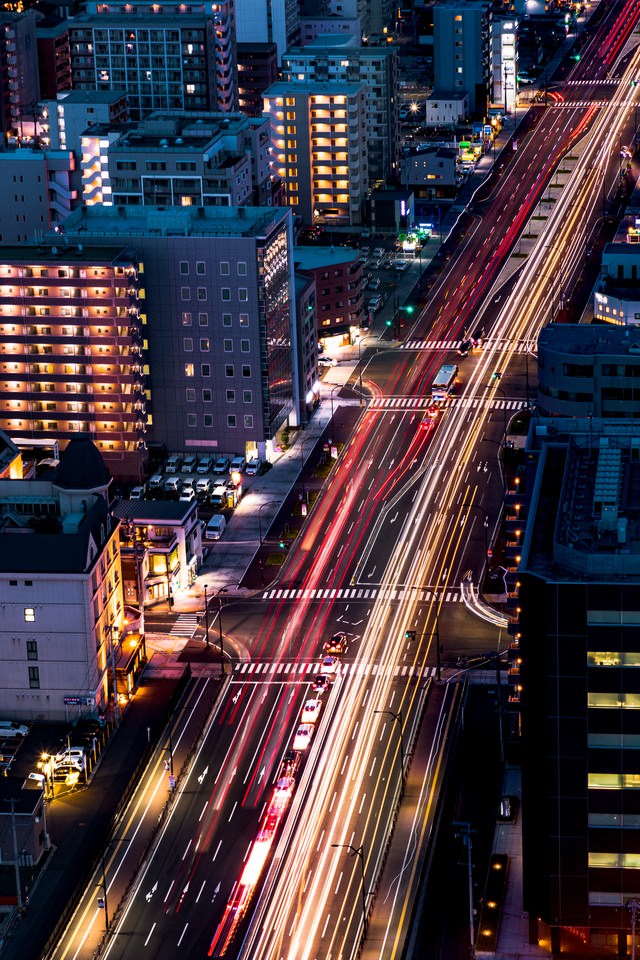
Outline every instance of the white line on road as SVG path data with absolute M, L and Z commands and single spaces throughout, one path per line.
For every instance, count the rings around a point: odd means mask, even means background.
M 144 946 L 146 947 L 148 944 L 150 940 L 156 925 L 156 922 L 154 922 L 148 935 L 146 941 L 145 939 Z
M 180 946 L 185 934 L 188 927 L 189 923 L 187 922 L 178 941 L 177 942 L 177 946 Z

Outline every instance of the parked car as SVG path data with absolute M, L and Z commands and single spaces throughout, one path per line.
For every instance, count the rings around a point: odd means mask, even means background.
M 328 357 L 324 356 L 318 357 L 318 367 L 333 367 L 337 366 L 337 361 L 333 358 Z
M 214 465 L 213 469 L 213 473 L 217 475 L 221 475 L 226 473 L 229 471 L 230 461 L 228 457 L 221 456 L 217 459 Z
M 250 459 L 247 463 L 246 467 L 246 471 L 247 475 L 251 476 L 260 474 L 262 465 L 260 458 L 255 457 Z
M 196 481 L 195 489 L 197 496 L 206 496 L 209 494 L 211 487 L 211 480 L 208 478 L 201 478 Z
M 140 500 L 144 499 L 145 494 L 146 490 L 145 485 L 139 485 L 132 488 L 129 495 L 129 500 Z
M 186 455 L 183 461 L 181 468 L 181 472 L 186 474 L 190 473 L 195 472 L 196 469 L 197 459 L 195 455 Z
M 246 460 L 244 456 L 235 456 L 231 461 L 230 468 L 230 472 L 241 472 L 245 470 L 246 464 Z
M 4 720 L 0 720 L 0 739 L 7 739 L 15 737 L 26 737 L 29 731 L 29 726 L 14 721 Z
M 226 525 L 226 520 L 223 514 L 214 514 L 206 525 L 205 532 L 205 540 L 219 540 L 224 532 Z
M 171 476 L 166 479 L 165 484 L 165 492 L 168 494 L 179 494 L 181 486 L 181 481 L 179 477 Z
M 165 468 L 166 473 L 171 475 L 176 474 L 179 472 L 182 461 L 182 458 L 178 455 L 173 455 L 168 458 L 166 463 Z
M 381 282 L 379 278 L 372 278 L 368 281 L 367 288 L 373 290 L 380 290 Z
M 150 492 L 157 492 L 163 490 L 164 479 L 161 474 L 156 474 L 152 476 L 148 483 L 148 488 Z
M 211 492 L 209 497 L 211 505 L 215 508 L 218 509 L 225 507 L 227 499 L 227 490 L 224 483 L 217 483 Z
M 382 305 L 382 296 L 377 294 L 369 298 L 368 305 L 368 309 L 370 312 L 374 312 L 378 310 Z
M 186 487 L 182 489 L 179 499 L 179 502 L 185 503 L 189 503 L 193 501 L 196 497 L 195 490 L 191 487 Z
M 199 459 L 196 472 L 199 474 L 204 474 L 208 473 L 212 470 L 213 464 L 213 457 L 206 455 Z

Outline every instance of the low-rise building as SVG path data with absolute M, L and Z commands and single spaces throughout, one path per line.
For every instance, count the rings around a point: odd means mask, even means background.
M 469 116 L 469 97 L 466 91 L 443 91 L 434 89 L 426 98 L 424 127 L 449 127 L 453 129 L 467 120 Z
M 112 508 L 113 515 L 119 522 L 124 594 L 125 603 L 138 608 L 162 601 L 172 603 L 174 598 L 193 584 L 202 561 L 201 525 L 199 521 L 196 500 L 191 502 L 150 500 L 119 500 Z
M 347 334 L 351 329 L 360 327 L 364 318 L 363 268 L 358 249 L 343 247 L 300 246 L 295 248 L 294 255 L 296 270 L 313 278 L 315 282 L 315 311 L 317 319 L 317 339 L 337 334 Z
M 4 187 L 2 204 L 0 208 L 0 243 L 9 245 L 37 240 L 53 228 L 62 224 L 71 211 L 80 205 L 81 189 L 80 171 L 75 155 L 68 150 L 45 150 L 26 147 L 0 151 L 0 181 Z
M 456 191 L 457 151 L 452 147 L 431 146 L 424 149 L 417 150 L 402 158 L 402 181 L 408 188 L 412 188 L 417 198 L 429 200 L 452 200 L 455 196 Z
M 0 479 L 0 604 L 4 613 L 0 625 L 0 715 L 27 720 L 68 720 L 70 715 L 107 711 L 109 706 L 111 679 L 122 654 L 122 635 L 125 627 L 118 525 L 111 517 L 107 503 L 110 478 L 100 454 L 88 436 L 75 437 L 68 445 L 52 480 Z

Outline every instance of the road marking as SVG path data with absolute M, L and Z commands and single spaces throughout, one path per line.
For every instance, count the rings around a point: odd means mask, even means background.
M 156 922 L 154 922 L 148 935 L 146 941 L 145 939 L 144 946 L 146 947 L 148 944 L 150 940 L 156 925 Z

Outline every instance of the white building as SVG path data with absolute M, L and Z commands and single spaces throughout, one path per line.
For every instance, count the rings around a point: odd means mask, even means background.
M 463 121 L 467 121 L 469 114 L 469 99 L 467 91 L 450 91 L 435 90 L 426 97 L 425 126 L 430 127 L 444 126 L 449 127 L 455 127 Z
M 623 221 L 613 242 L 606 245 L 603 251 L 600 278 L 594 294 L 594 319 L 598 322 L 606 322 L 623 326 L 640 326 L 640 218 L 630 214 Z
M 494 19 L 492 23 L 491 62 L 493 103 L 503 105 L 506 114 L 515 109 L 517 90 L 518 60 L 517 31 L 517 21 Z
M 23 720 L 63 720 L 79 713 L 105 712 L 114 669 L 122 653 L 121 637 L 124 624 L 122 580 L 118 527 L 108 514 L 107 493 L 110 480 L 97 448 L 87 436 L 80 435 L 69 443 L 52 480 L 0 480 L 0 606 L 3 614 L 0 623 L 0 715 Z

